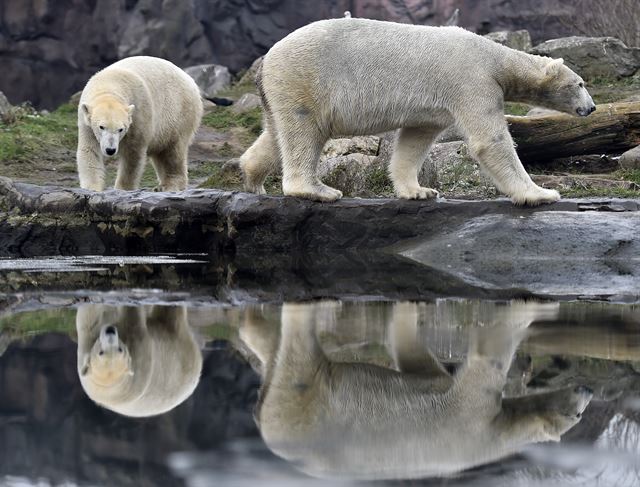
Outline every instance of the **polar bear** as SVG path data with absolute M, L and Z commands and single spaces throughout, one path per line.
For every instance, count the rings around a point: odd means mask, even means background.
M 178 191 L 186 189 L 188 181 L 187 162 L 188 147 L 200 123 L 203 109 L 199 89 L 193 79 L 182 70 L 166 60 L 147 56 L 137 56 L 124 59 L 113 64 L 94 75 L 83 89 L 78 108 L 78 137 L 77 162 L 80 184 L 82 188 L 100 191 L 104 189 L 105 170 L 104 163 L 106 159 L 119 158 L 115 189 L 131 190 L 138 188 L 147 157 L 151 157 L 159 182 L 159 189 L 165 191 Z
M 179 405 L 191 395 L 199 382 L 202 366 L 201 353 L 187 322 L 187 312 L 185 307 L 131 307 L 125 306 L 113 307 L 91 304 L 82 306 L 77 310 L 76 325 L 78 340 L 77 364 L 81 385 L 89 397 L 101 406 L 123 415 L 135 417 L 143 417 L 161 414 Z
M 264 131 L 240 159 L 246 190 L 263 195 L 265 176 L 282 163 L 284 194 L 322 201 L 334 201 L 343 196 L 341 192 L 322 183 L 317 176 L 316 166 L 324 144 L 330 137 L 375 134 L 400 128 L 389 170 L 397 197 L 411 199 L 434 198 L 438 192 L 418 185 L 418 173 L 431 144 L 446 127 L 455 124 L 465 136 L 472 154 L 500 191 L 509 196 L 514 203 L 535 205 L 559 200 L 557 191 L 540 188 L 532 181 L 519 160 L 504 117 L 503 101 L 524 102 L 582 116 L 590 115 L 595 106 L 580 77 L 558 60 L 531 55 L 508 48 L 458 27 L 429 27 L 361 19 L 334 19 L 316 22 L 299 29 L 275 44 L 265 56 L 256 78 L 265 110 Z
M 259 361 L 258 369 L 264 380 L 256 413 L 256 420 L 267 446 L 274 452 L 313 476 L 364 479 L 416 478 L 431 475 L 448 475 L 517 453 L 530 444 L 543 441 L 559 441 L 561 435 L 578 423 L 592 396 L 592 391 L 583 385 L 544 393 L 507 398 L 502 395 L 513 356 L 530 323 L 555 316 L 558 307 L 548 303 L 518 302 L 493 311 L 471 334 L 468 356 L 453 375 L 419 341 L 416 303 L 395 303 L 388 325 L 387 339 L 395 369 L 372 364 L 330 360 L 318 339 L 324 320 L 334 303 L 302 303 L 284 303 L 280 323 L 271 323 L 252 312 L 241 326 L 238 336 Z

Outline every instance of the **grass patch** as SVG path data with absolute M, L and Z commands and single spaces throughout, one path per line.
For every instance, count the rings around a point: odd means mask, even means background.
M 527 114 L 527 113 L 532 107 L 526 104 L 520 103 L 510 102 L 506 102 L 504 106 L 504 111 L 506 115 L 523 116 Z
M 392 196 L 394 192 L 393 184 L 386 168 L 384 167 L 375 167 L 371 171 L 367 176 L 366 183 L 366 188 L 372 193 L 379 196 L 386 195 Z
M 12 336 L 26 337 L 42 333 L 49 332 L 70 333 L 75 332 L 75 323 L 76 309 L 67 308 L 65 309 L 58 309 L 17 313 L 0 319 L 0 332 L 9 332 Z
M 50 114 L 42 115 L 27 106 L 14 108 L 14 117 L 11 123 L 0 123 L 0 163 L 11 163 L 32 162 L 42 159 L 47 159 L 52 148 L 75 152 L 77 145 L 77 113 L 75 108 L 66 103 Z
M 258 136 L 262 130 L 262 110 L 258 107 L 252 110 L 242 113 L 236 113 L 229 107 L 219 107 L 212 112 L 204 116 L 202 121 L 203 125 L 222 131 L 228 131 L 234 128 L 244 128 L 254 136 Z
M 247 93 L 257 94 L 257 90 L 254 83 L 250 82 L 251 83 L 237 83 L 233 85 L 228 88 L 218 91 L 215 96 L 220 97 L 230 98 L 236 100 L 240 98 L 243 95 Z

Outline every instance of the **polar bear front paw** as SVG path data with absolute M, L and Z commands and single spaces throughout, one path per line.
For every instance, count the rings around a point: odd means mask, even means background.
M 552 203 L 560 200 L 560 194 L 555 190 L 546 189 L 536 185 L 534 185 L 523 192 L 512 195 L 511 198 L 512 202 L 517 205 L 523 205 L 536 206 L 541 204 Z
M 343 197 L 342 192 L 321 183 L 320 184 L 303 186 L 299 185 L 289 185 L 283 184 L 283 193 L 287 196 L 291 196 L 298 197 L 315 201 L 326 202 L 333 202 Z
M 429 188 L 418 186 L 419 187 L 409 189 L 397 190 L 396 189 L 396 193 L 399 198 L 406 199 L 417 199 L 421 200 L 430 199 L 436 198 L 439 194 L 436 190 Z

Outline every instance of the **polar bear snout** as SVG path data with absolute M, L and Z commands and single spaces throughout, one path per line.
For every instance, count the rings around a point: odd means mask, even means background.
M 104 130 L 100 138 L 100 146 L 103 154 L 108 157 L 112 157 L 117 154 L 120 140 L 119 134 L 108 133 L 108 131 Z
M 115 326 L 111 325 L 106 325 L 101 328 L 100 335 L 99 339 L 101 352 L 117 351 L 121 351 L 122 347 L 120 347 L 119 338 L 117 330 Z
M 576 109 L 576 113 L 580 116 L 587 116 L 594 112 L 596 109 L 595 103 L 588 107 L 581 107 Z

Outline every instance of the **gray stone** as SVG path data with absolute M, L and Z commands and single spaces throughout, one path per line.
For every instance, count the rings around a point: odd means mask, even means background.
M 13 108 L 4 93 L 0 91 L 0 119 L 4 122 L 9 122 L 12 117 Z
M 211 101 L 204 98 L 202 99 L 203 109 L 203 114 L 206 115 L 211 113 L 218 109 L 217 105 Z
M 450 225 L 436 236 L 426 236 L 420 243 L 411 243 L 401 254 L 428 266 L 450 274 L 469 284 L 485 289 L 519 289 L 544 295 L 568 296 L 637 295 L 640 283 L 640 261 L 636 258 L 640 251 L 640 242 L 637 238 L 637 230 L 640 226 L 640 212 L 627 212 L 621 207 L 619 212 L 586 211 L 573 213 L 542 211 L 532 214 L 501 214 L 479 215 L 459 225 Z
M 80 99 L 82 94 L 82 90 L 76 92 L 72 95 L 71 96 L 68 101 L 69 104 L 75 107 L 78 107 Z
M 252 93 L 244 93 L 232 106 L 232 111 L 236 113 L 243 113 L 252 110 L 256 108 L 261 107 L 261 101 L 260 97 Z
M 619 160 L 620 166 L 625 169 L 640 169 L 640 146 L 631 149 L 622 154 Z
M 519 30 L 515 31 L 502 31 L 492 32 L 483 36 L 495 42 L 510 48 L 527 52 L 532 48 L 531 38 L 529 32 L 526 30 Z
M 370 176 L 377 166 L 375 164 L 377 159 L 375 156 L 358 153 L 343 155 L 322 159 L 318 165 L 318 172 L 320 177 L 324 183 L 342 191 L 345 196 L 352 197 L 369 197 L 374 196 L 370 183 Z
M 622 41 L 613 37 L 582 37 L 575 36 L 549 40 L 532 48 L 531 53 L 556 58 L 563 58 L 568 66 L 586 79 L 603 78 L 618 78 L 632 76 L 640 69 L 640 48 L 627 47 Z
M 263 60 L 265 56 L 260 56 L 262 57 L 257 58 L 245 72 L 242 76 L 238 82 L 238 84 L 247 85 L 255 85 L 255 80 L 257 71 Z
M 204 64 L 185 68 L 185 72 L 193 78 L 204 96 L 208 98 L 213 97 L 221 90 L 229 87 L 231 82 L 231 76 L 227 67 L 214 64 Z
M 330 139 L 325 145 L 323 151 L 323 156 L 329 158 L 338 156 L 358 153 L 363 154 L 372 155 L 374 156 L 378 154 L 380 143 L 380 137 L 374 136 L 358 136 L 351 138 Z

